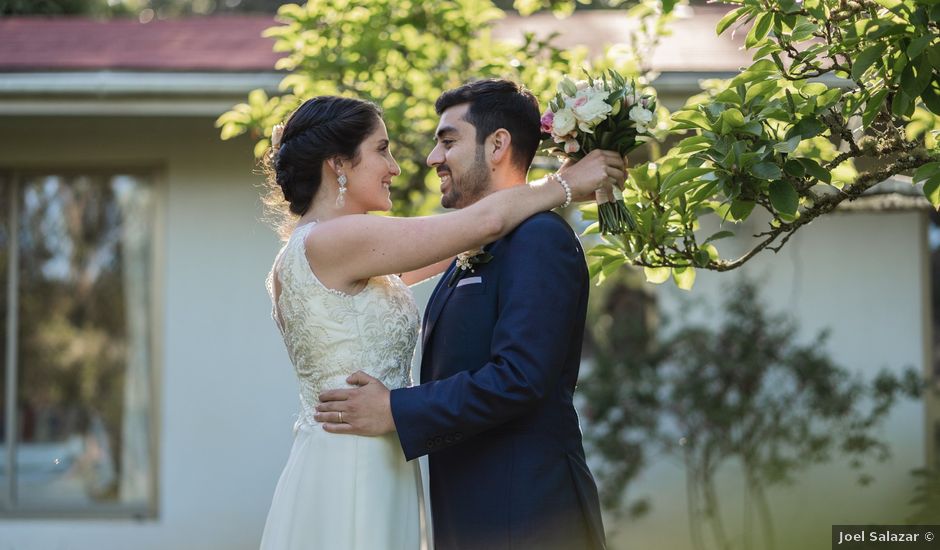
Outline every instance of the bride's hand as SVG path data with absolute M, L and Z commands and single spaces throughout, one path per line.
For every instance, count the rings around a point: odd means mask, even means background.
M 622 189 L 626 177 L 624 160 L 617 152 L 605 150 L 594 150 L 577 162 L 566 161 L 558 172 L 571 187 L 572 197 L 572 202 L 581 202 L 595 199 L 595 191 L 603 187 L 609 188 L 615 185 Z

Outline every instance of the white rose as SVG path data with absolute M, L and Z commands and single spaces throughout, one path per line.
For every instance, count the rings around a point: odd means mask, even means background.
M 563 109 L 555 113 L 552 126 L 553 133 L 559 136 L 565 136 L 573 131 L 577 122 L 574 113 L 568 109 Z
M 634 121 L 638 127 L 641 125 L 645 127 L 651 123 L 653 119 L 653 113 L 639 105 L 634 105 L 630 110 L 628 115 L 630 119 Z
M 580 121 L 588 124 L 592 127 L 596 125 L 607 118 L 608 114 L 612 112 L 612 106 L 606 102 L 606 94 L 602 93 L 594 93 L 592 94 L 587 94 L 575 101 L 575 105 L 572 110 L 575 116 Z M 582 125 L 581 129 L 587 131 Z

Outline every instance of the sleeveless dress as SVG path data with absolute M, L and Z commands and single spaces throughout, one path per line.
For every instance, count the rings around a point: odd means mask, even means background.
M 273 302 L 273 317 L 282 335 L 299 382 L 301 411 L 294 427 L 294 439 L 289 458 L 277 484 L 261 542 L 261 550 L 311 549 L 362 550 L 417 550 L 430 544 L 418 462 L 406 463 L 396 433 L 375 437 L 329 434 L 313 418 L 319 395 L 324 390 L 350 387 L 344 380 L 359 369 L 382 381 L 390 389 L 411 385 L 411 363 L 417 338 L 419 314 L 410 289 L 396 276 L 373 277 L 362 291 L 354 296 L 323 286 L 309 266 L 303 240 L 314 223 L 297 227 L 279 253 L 266 283 Z M 274 277 L 280 290 L 275 295 Z

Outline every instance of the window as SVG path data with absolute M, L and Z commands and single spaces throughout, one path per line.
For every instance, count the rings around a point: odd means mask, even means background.
M 11 173 L 0 174 L 0 417 L 0 516 L 153 515 L 155 504 L 153 385 L 152 355 L 154 198 L 151 178 L 143 173 Z

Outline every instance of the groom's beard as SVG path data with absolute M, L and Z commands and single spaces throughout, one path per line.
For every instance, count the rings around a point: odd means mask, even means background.
M 490 175 L 486 165 L 485 152 L 483 145 L 477 145 L 474 162 L 466 172 L 458 176 L 452 172 L 446 164 L 439 167 L 438 171 L 446 171 L 450 173 L 451 183 L 449 192 L 442 196 L 441 203 L 444 208 L 455 208 L 460 209 L 476 202 L 488 193 L 491 184 Z

